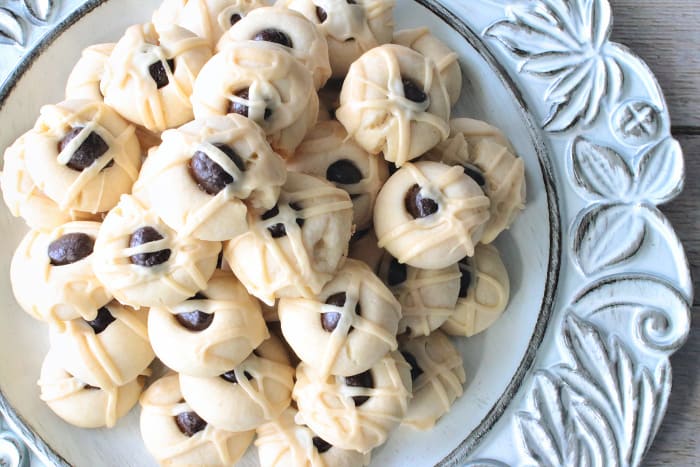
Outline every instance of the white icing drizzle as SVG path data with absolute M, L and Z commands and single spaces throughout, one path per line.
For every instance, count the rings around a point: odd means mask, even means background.
M 373 53 L 383 58 L 387 75 L 387 82 L 381 85 L 363 76 L 352 76 L 359 82 L 375 91 L 381 93 L 384 97 L 344 102 L 344 106 L 350 107 L 349 111 L 361 115 L 367 110 L 378 111 L 383 111 L 391 115 L 396 121 L 396 128 L 392 125 L 384 125 L 390 131 L 396 130 L 396 134 L 386 134 L 385 156 L 394 161 L 397 166 L 401 167 L 412 158 L 410 154 L 411 138 L 411 122 L 417 122 L 424 123 L 433 127 L 441 135 L 440 140 L 445 140 L 449 135 L 449 125 L 445 120 L 428 111 L 430 104 L 429 99 L 425 102 L 413 102 L 404 96 L 402 77 L 399 61 L 395 53 L 390 49 L 383 47 L 378 47 Z M 424 61 L 422 68 L 424 74 L 421 78 L 424 92 L 429 96 L 429 90 L 433 87 L 434 65 L 430 59 L 421 56 Z M 440 84 L 441 91 L 446 102 L 450 101 L 444 86 Z M 346 126 L 350 135 L 357 138 L 359 128 L 352 131 Z
M 392 231 L 388 232 L 378 240 L 378 246 L 382 248 L 391 242 L 415 230 L 430 231 L 430 235 L 424 235 L 421 241 L 415 242 L 411 248 L 407 248 L 397 259 L 401 263 L 405 263 L 453 237 L 458 237 L 458 244 L 466 248 L 468 257 L 473 255 L 475 245 L 472 236 L 472 230 L 483 223 L 482 215 L 478 217 L 482 222 L 467 223 L 462 219 L 468 214 L 478 215 L 479 210 L 489 207 L 489 200 L 484 196 L 476 196 L 468 198 L 459 198 L 449 197 L 444 194 L 444 189 L 464 175 L 461 167 L 453 167 L 436 180 L 429 180 L 420 170 L 417 166 L 411 163 L 407 163 L 402 167 L 409 171 L 423 192 L 427 193 L 430 198 L 435 200 L 440 206 L 439 212 L 428 218 L 420 218 L 401 224 Z
M 262 284 L 253 284 L 247 281 L 246 285 L 251 293 L 264 301 L 272 303 L 274 293 L 288 286 L 294 287 L 303 297 L 310 298 L 319 293 L 324 284 L 331 278 L 331 274 L 322 273 L 315 268 L 313 253 L 308 251 L 303 239 L 302 228 L 295 222 L 297 218 L 306 220 L 318 216 L 328 215 L 345 210 L 353 210 L 351 200 L 329 201 L 338 197 L 339 190 L 334 187 L 324 185 L 293 192 L 281 190 L 278 205 L 279 215 L 266 220 L 258 218 L 249 222 L 253 231 L 232 240 L 229 245 L 233 247 L 231 255 L 227 255 L 227 259 L 233 266 L 235 259 L 235 244 L 244 236 L 253 236 L 257 249 L 261 252 L 263 277 Z M 274 239 L 266 229 L 279 223 L 285 226 L 287 240 L 292 253 L 289 257 L 280 244 L 285 239 Z M 282 270 L 273 275 L 270 269 L 270 264 L 274 264 Z M 303 208 L 299 211 L 292 209 L 289 205 L 299 203 Z M 308 207 L 303 206 L 308 203 L 317 203 Z M 271 260 L 265 259 L 269 253 Z
M 371 369 L 375 386 L 380 382 L 379 371 L 387 380 L 381 387 L 367 388 L 346 386 L 342 377 L 330 376 L 323 378 L 309 372 L 308 367 L 303 363 L 297 368 L 297 384 L 294 389 L 293 397 L 298 403 L 300 412 L 297 416 L 297 423 L 307 423 L 328 442 L 341 447 L 366 452 L 385 441 L 391 428 L 400 422 L 406 411 L 410 395 L 401 378 L 397 365 L 405 365 L 404 361 L 398 362 L 390 353 Z M 352 398 L 358 396 L 370 397 L 364 404 L 357 406 Z
M 158 446 L 157 452 L 152 452 L 161 464 L 178 464 L 178 458 L 210 444 L 214 447 L 220 461 L 220 465 L 231 465 L 237 461 L 239 457 L 231 453 L 229 449 L 229 443 L 233 438 L 244 437 L 244 433 L 231 432 L 217 429 L 212 424 L 207 424 L 205 428 L 189 437 L 183 434 L 172 440 L 173 444 L 165 446 Z M 152 416 L 165 418 L 162 423 L 175 423 L 173 418 L 181 413 L 193 411 L 186 402 L 166 403 L 160 403 L 152 397 L 143 397 L 141 401 L 143 416 Z M 178 378 L 175 376 L 169 376 L 165 378 Z
M 459 281 L 461 274 L 458 268 L 444 268 L 434 275 L 424 275 L 422 270 L 406 265 L 407 275 L 407 280 L 391 289 L 401 304 L 402 312 L 402 321 L 399 329 L 411 328 L 412 335 L 427 335 L 454 313 L 455 307 L 433 306 L 424 299 L 422 291 L 433 286 L 447 285 L 455 280 Z
M 410 353 L 416 360 L 418 367 L 423 371 L 413 383 L 413 390 L 414 398 L 410 403 L 405 423 L 420 429 L 427 429 L 433 426 L 436 420 L 448 411 L 456 399 L 462 395 L 465 376 L 462 357 L 444 334 L 437 332 L 427 336 L 410 341 L 401 348 Z M 421 408 L 416 404 L 424 404 Z
M 114 169 L 106 167 L 112 159 L 115 165 L 125 172 L 133 182 L 138 177 L 139 167 L 129 158 L 124 149 L 126 143 L 134 137 L 135 131 L 133 125 L 128 125 L 122 133 L 114 135 L 99 123 L 103 120 L 106 107 L 92 101 L 84 101 L 83 106 L 73 112 L 65 108 L 54 107 L 54 111 L 58 118 L 52 123 L 52 127 L 42 128 L 43 132 L 59 141 L 65 136 L 68 128 L 85 127 L 64 148 L 56 157 L 59 164 L 66 165 L 74 153 L 90 134 L 94 132 L 106 143 L 109 149 L 91 165 L 80 172 L 66 190 L 62 199 L 58 201 L 59 209 L 63 211 L 67 210 L 88 184 L 101 177 L 102 191 L 106 190 L 107 179 L 103 175 L 103 171 L 107 174 Z

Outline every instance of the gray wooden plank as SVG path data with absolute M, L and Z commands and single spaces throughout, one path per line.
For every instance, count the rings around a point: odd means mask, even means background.
M 700 2 L 696 0 L 610 0 L 613 10 L 614 23 L 612 39 L 627 45 L 643 58 L 655 73 L 668 100 L 674 126 L 689 126 L 700 127 L 700 47 Z
M 649 467 L 674 465 L 679 466 L 687 466 L 700 465 L 700 440 L 698 436 L 698 428 L 700 424 L 700 388 L 698 370 L 700 359 L 700 296 L 696 293 L 691 332 L 687 342 L 671 359 L 673 370 L 673 385 L 666 416 L 648 454 L 644 464 Z M 700 184 L 696 181 L 700 180 L 700 136 L 677 135 L 685 151 L 687 175 L 685 191 L 678 198 L 662 208 L 663 212 L 667 215 L 684 245 L 689 261 L 696 291 L 700 282 L 700 218 Z

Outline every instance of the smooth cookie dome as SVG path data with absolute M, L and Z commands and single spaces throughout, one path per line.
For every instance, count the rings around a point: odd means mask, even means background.
M 206 40 L 183 28 L 173 25 L 163 29 L 157 29 L 152 23 L 130 26 L 116 45 L 108 61 L 105 73 L 101 82 L 101 88 L 105 103 L 109 105 L 127 119 L 151 131 L 158 132 L 184 124 L 193 118 L 190 98 L 195 78 L 204 64 L 211 58 L 211 49 Z
M 224 256 L 236 275 L 250 293 L 271 306 L 277 298 L 285 296 L 313 298 L 333 276 L 344 260 L 352 232 L 352 204 L 347 193 L 316 177 L 299 173 L 289 172 L 277 205 L 266 212 L 250 212 L 249 219 L 250 230 L 228 242 L 224 248 Z
M 289 406 L 292 391 L 294 370 L 291 366 L 285 348 L 277 337 L 272 336 L 265 341 L 242 363 L 217 376 L 211 377 L 198 377 L 179 374 L 181 392 L 192 408 L 207 422 L 218 428 L 231 431 L 246 431 L 256 428 L 266 421 L 274 420 Z
M 468 337 L 483 331 L 495 323 L 507 306 L 510 294 L 510 285 L 508 273 L 497 249 L 492 245 L 478 245 L 473 258 L 463 258 L 459 264 L 461 275 L 459 297 L 455 313 L 451 315 L 441 328 L 449 334 Z
M 313 82 L 310 72 L 290 54 L 282 48 L 264 41 L 233 42 L 214 56 L 202 69 L 195 82 L 192 103 L 195 117 L 199 119 L 207 116 L 237 113 L 254 121 L 263 129 L 273 149 L 285 158 L 291 156 L 310 128 L 315 124 L 318 113 L 318 97 L 313 87 Z
M 121 195 L 130 191 L 141 166 L 140 146 L 132 125 L 123 119 L 112 109 L 99 101 L 79 100 L 67 100 L 55 105 L 44 106 L 32 132 L 27 133 L 25 139 L 25 161 L 27 169 L 37 188 L 56 203 L 61 211 L 76 210 L 93 213 L 105 212 L 115 206 Z
M 221 247 L 221 243 L 198 240 L 190 236 L 182 236 L 170 228 L 150 209 L 141 201 L 132 196 L 124 195 L 118 206 L 111 210 L 104 220 L 95 244 L 94 270 L 100 280 L 119 301 L 134 307 L 168 305 L 175 305 L 205 288 L 208 280 L 214 272 Z
M 162 362 L 175 371 L 195 376 L 215 376 L 221 374 L 238 365 L 269 336 L 258 302 L 254 298 L 250 297 L 245 289 L 230 272 L 216 271 L 206 288 L 191 298 L 178 305 L 170 307 L 154 307 L 150 310 L 148 323 L 150 340 L 156 354 Z
M 440 269 L 456 263 L 464 257 L 473 255 L 475 246 L 481 237 L 485 224 L 489 217 L 489 201 L 480 188 L 470 177 L 464 174 L 461 167 L 451 167 L 444 164 L 432 162 L 419 162 L 415 164 L 410 163 L 391 176 L 379 193 L 375 207 L 374 224 L 379 246 L 384 248 L 401 263 L 424 269 Z
M 400 423 L 406 412 L 411 391 L 410 367 L 398 352 L 391 352 L 366 372 L 348 377 L 332 376 L 323 377 L 318 375 L 312 367 L 302 362 L 297 368 L 297 380 L 293 395 L 299 410 L 296 421 L 307 425 L 321 438 L 334 446 L 366 453 L 385 442 L 391 431 Z
M 261 0 L 165 0 L 153 14 L 152 21 L 156 28 L 162 29 L 174 24 L 184 28 L 207 40 L 212 50 L 223 34 L 255 8 L 265 7 L 266 3 Z
M 290 406 L 276 420 L 263 424 L 256 430 L 257 436 L 255 444 L 258 449 L 258 458 L 262 467 L 282 467 L 308 465 L 322 467 L 356 467 L 369 465 L 370 455 L 351 450 L 341 449 L 330 444 L 318 436 L 307 426 L 295 423 L 296 410 Z
M 72 425 L 85 428 L 113 427 L 119 419 L 126 415 L 138 401 L 145 381 L 145 377 L 140 376 L 122 386 L 114 386 L 103 388 L 88 385 L 73 376 L 63 368 L 60 356 L 55 351 L 50 350 L 43 362 L 38 383 L 41 392 L 40 397 L 56 415 Z
M 461 355 L 444 333 L 437 331 L 427 336 L 409 340 L 402 343 L 399 350 L 411 367 L 411 378 L 413 382 L 413 396 L 409 404 L 408 411 L 402 423 L 416 429 L 427 430 L 433 427 L 438 419 L 448 412 L 455 400 L 462 395 L 464 382 L 466 378 Z
M 400 167 L 405 163 L 420 156 L 448 137 L 449 131 L 450 102 L 445 86 L 434 62 L 408 47 L 392 44 L 385 44 L 368 51 L 352 64 L 343 85 L 340 98 L 341 105 L 336 112 L 336 117 L 361 146 L 371 154 L 383 153 L 384 158 Z
M 346 0 L 278 0 L 276 6 L 283 6 L 298 11 L 315 24 L 326 37 L 333 78 L 344 79 L 351 64 L 365 52 L 377 46 L 391 41 L 393 29 L 393 10 L 395 2 L 391 0 L 366 0 L 362 1 Z
M 350 194 L 354 209 L 353 221 L 358 231 L 370 227 L 376 197 L 381 187 L 388 177 L 388 169 L 383 158 L 371 155 L 349 138 L 344 128 L 337 121 L 319 122 L 297 149 L 293 158 L 287 160 L 287 166 L 290 170 L 297 171 L 323 178 Z
M 255 431 L 230 432 L 219 429 L 204 421 L 183 398 L 177 374 L 169 374 L 155 381 L 144 393 L 141 398 L 140 432 L 147 449 L 161 465 L 187 465 L 228 466 L 235 464 L 244 454 L 255 436 Z
M 104 388 L 123 385 L 137 378 L 145 370 L 155 357 L 149 341 L 147 329 L 148 310 L 133 310 L 115 301 L 99 309 L 95 318 L 89 321 L 81 318 L 67 322 L 62 328 L 52 327 L 50 331 L 50 340 L 53 350 L 60 356 L 63 368 L 81 381 L 93 386 Z
M 101 226 L 98 222 L 77 221 L 61 225 L 49 232 L 33 230 L 27 233 L 16 250 L 11 263 L 10 270 L 11 283 L 15 297 L 24 310 L 35 318 L 61 326 L 63 321 L 83 317 L 87 319 L 94 319 L 97 309 L 105 305 L 112 300 L 112 295 L 95 275 L 92 261 L 95 241 Z
M 284 162 L 279 155 L 273 152 L 259 127 L 249 120 L 239 115 L 231 114 L 224 116 L 211 116 L 193 121 L 177 129 L 168 130 L 162 134 L 163 143 L 149 154 L 134 190 L 137 196 L 144 197 L 155 212 L 171 227 L 181 235 L 191 235 L 202 240 L 217 241 L 228 240 L 246 231 L 248 206 L 269 209 L 277 202 L 280 188 L 286 178 Z
M 223 50 L 232 43 L 242 41 L 260 41 L 274 44 L 292 55 L 309 70 L 313 78 L 314 87 L 317 91 L 324 85 L 331 75 L 331 69 L 328 57 L 328 46 L 325 37 L 312 22 L 298 12 L 286 8 L 272 7 L 264 7 L 252 11 L 228 30 L 217 45 L 217 51 Z
M 396 335 L 398 323 L 401 316 L 400 306 L 386 287 L 366 265 L 360 261 L 348 259 L 335 276 L 324 288 L 315 299 L 282 298 L 279 303 L 278 312 L 284 337 L 300 358 L 320 375 L 331 374 L 349 376 L 368 370 L 388 352 L 397 348 Z

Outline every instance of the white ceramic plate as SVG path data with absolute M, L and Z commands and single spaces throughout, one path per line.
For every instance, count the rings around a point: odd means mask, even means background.
M 671 138 L 667 107 L 647 66 L 625 48 L 609 41 L 611 14 L 607 0 L 397 0 L 396 29 L 425 25 L 459 53 L 465 81 L 463 95 L 452 115 L 482 118 L 505 130 L 527 165 L 528 205 L 513 227 L 496 241 L 511 276 L 512 297 L 506 315 L 484 334 L 458 341 L 468 376 L 464 395 L 432 431 L 423 433 L 400 428 L 386 445 L 372 453 L 375 466 L 442 465 L 637 465 L 659 426 L 670 390 L 669 355 L 683 343 L 688 331 L 692 288 L 685 256 L 674 231 L 655 206 L 676 196 L 683 183 L 683 158 L 677 142 Z M 0 53 L 1 77 L 10 75 L 0 91 L 0 149 L 5 147 L 33 124 L 41 105 L 61 100 L 66 77 L 85 45 L 116 40 L 129 24 L 146 21 L 159 0 L 22 1 L 0 8 Z M 8 279 L 9 260 L 26 227 L 0 208 L 2 235 L 0 279 L 0 404 L 10 426 L 46 464 L 144 466 L 153 462 L 140 441 L 137 408 L 113 430 L 82 430 L 65 425 L 40 402 L 35 381 L 47 346 L 46 328 L 23 313 L 13 299 Z M 242 464 L 255 466 L 256 454 L 251 448 Z M 14 445 L 0 438 L 0 447 L 15 456 Z

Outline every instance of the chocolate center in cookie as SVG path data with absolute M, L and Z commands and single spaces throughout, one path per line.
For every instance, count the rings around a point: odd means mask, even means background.
M 245 117 L 249 117 L 249 106 L 245 104 L 237 102 L 231 101 L 228 109 L 228 113 L 235 113 L 241 115 Z M 236 92 L 235 95 L 245 100 L 249 100 L 249 88 L 246 88 Z M 264 120 L 268 120 L 272 113 L 271 109 L 265 107 L 264 114 Z
M 418 365 L 416 358 L 412 354 L 408 352 L 402 351 L 401 353 L 404 358 L 411 367 L 411 378 L 414 382 L 420 375 L 424 373 L 422 369 Z
M 176 314 L 175 317 L 179 324 L 190 331 L 200 332 L 208 328 L 214 320 L 214 313 L 209 314 L 199 310 L 195 310 L 193 311 Z
M 486 185 L 486 181 L 481 171 L 476 167 L 470 164 L 463 164 L 464 173 L 470 177 L 482 188 Z
M 267 28 L 260 31 L 253 36 L 252 40 L 257 41 L 263 41 L 276 43 L 293 49 L 293 44 L 291 38 L 285 33 L 277 29 L 273 28 Z
M 232 175 L 225 171 L 220 165 L 215 162 L 203 151 L 196 151 L 190 160 L 189 165 L 190 174 L 197 183 L 199 188 L 210 195 L 216 195 L 228 185 L 235 181 Z M 226 155 L 236 166 L 241 171 L 245 171 L 245 166 L 244 162 L 235 152 L 232 148 L 224 144 L 214 144 L 215 147 Z
M 318 6 L 316 8 L 316 15 L 320 23 L 324 23 L 327 19 L 327 15 L 326 11 L 322 8 Z
M 321 324 L 324 330 L 328 332 L 334 331 L 337 327 L 340 321 L 342 314 L 338 312 L 326 312 L 321 314 Z M 328 297 L 325 302 L 326 304 L 342 308 L 345 304 L 346 300 L 346 292 L 339 292 Z M 355 314 L 361 317 L 361 307 L 358 302 L 355 307 Z M 348 331 L 348 333 L 352 332 L 354 328 L 351 326 Z
M 312 437 L 312 441 L 319 454 L 323 454 L 329 450 L 333 447 L 332 445 L 321 438 L 317 436 Z
M 429 198 L 425 198 L 420 194 L 421 189 L 419 185 L 415 184 L 407 191 L 404 202 L 405 208 L 414 219 L 427 217 L 437 212 L 439 207 L 435 200 Z
M 60 237 L 49 244 L 47 252 L 51 264 L 55 266 L 61 266 L 74 263 L 88 256 L 93 252 L 94 242 L 94 238 L 84 233 L 69 233 Z
M 142 266 L 151 267 L 167 262 L 171 255 L 171 249 L 164 249 L 149 253 L 141 253 L 133 255 L 130 258 L 131 263 Z M 163 239 L 164 238 L 158 231 L 151 227 L 142 227 L 133 232 L 130 238 L 129 245 L 132 248 L 148 243 Z
M 151 64 L 148 69 L 151 77 L 157 85 L 157 89 L 160 89 L 168 85 L 169 83 L 168 75 L 165 69 L 161 60 L 160 60 Z M 172 73 L 175 69 L 175 63 L 173 59 L 167 59 L 166 62 L 168 67 Z
M 408 100 L 418 103 L 422 103 L 426 101 L 427 97 L 426 93 L 421 90 L 419 86 L 413 81 L 409 79 L 403 78 L 402 80 L 404 95 Z
M 272 225 L 267 228 L 273 238 L 280 238 L 286 236 L 287 234 L 285 225 L 282 223 L 277 223 Z M 279 215 L 279 208 L 277 204 L 273 208 L 267 211 L 261 215 L 261 220 L 268 220 L 273 218 Z M 292 202 L 292 203 L 287 204 L 296 211 L 302 210 L 302 206 L 297 203 Z M 295 221 L 300 228 L 304 225 L 304 218 L 296 218 Z
M 407 280 L 407 268 L 405 264 L 400 264 L 396 258 L 392 258 L 388 269 L 387 278 L 387 284 L 391 287 L 401 284 Z
M 104 331 L 110 324 L 116 320 L 109 310 L 105 307 L 101 307 L 98 311 L 95 319 L 90 321 L 86 320 L 87 324 L 91 327 L 96 335 Z
M 326 179 L 332 182 L 344 185 L 350 185 L 359 183 L 363 179 L 363 175 L 356 165 L 351 161 L 347 159 L 340 159 L 329 166 L 326 172 Z
M 187 299 L 188 300 L 204 300 L 208 298 L 209 297 L 205 296 L 202 292 L 197 292 L 195 295 Z
M 347 386 L 355 387 L 374 388 L 374 383 L 373 378 L 371 373 L 371 369 L 364 372 L 353 376 L 345 377 L 344 379 Z M 369 400 L 369 396 L 353 396 L 353 400 L 356 407 L 360 406 Z
M 466 259 L 466 258 L 458 263 L 459 269 L 461 274 L 460 281 L 459 298 L 466 298 L 468 293 L 469 287 L 471 283 L 471 269 Z
M 238 380 L 233 369 L 229 371 L 220 375 L 220 379 L 221 378 L 228 382 L 233 384 L 237 384 Z M 244 375 L 249 381 L 253 378 L 251 374 L 246 371 L 244 371 Z
M 231 15 L 229 21 L 231 26 L 235 25 L 236 23 L 242 19 L 242 18 L 241 14 L 237 13 L 235 13 Z
M 202 419 L 199 415 L 191 411 L 189 412 L 182 412 L 175 416 L 175 422 L 182 433 L 187 436 L 191 437 L 198 432 L 204 430 L 208 423 Z
M 96 132 L 90 132 L 84 140 L 73 153 L 66 164 L 66 166 L 75 171 L 81 171 L 89 167 L 98 159 L 108 151 L 109 147 L 105 141 Z M 65 135 L 58 144 L 58 149 L 59 153 L 63 151 L 70 141 L 80 134 L 84 127 L 75 127 Z M 114 161 L 112 160 L 104 167 L 106 168 L 113 165 Z

